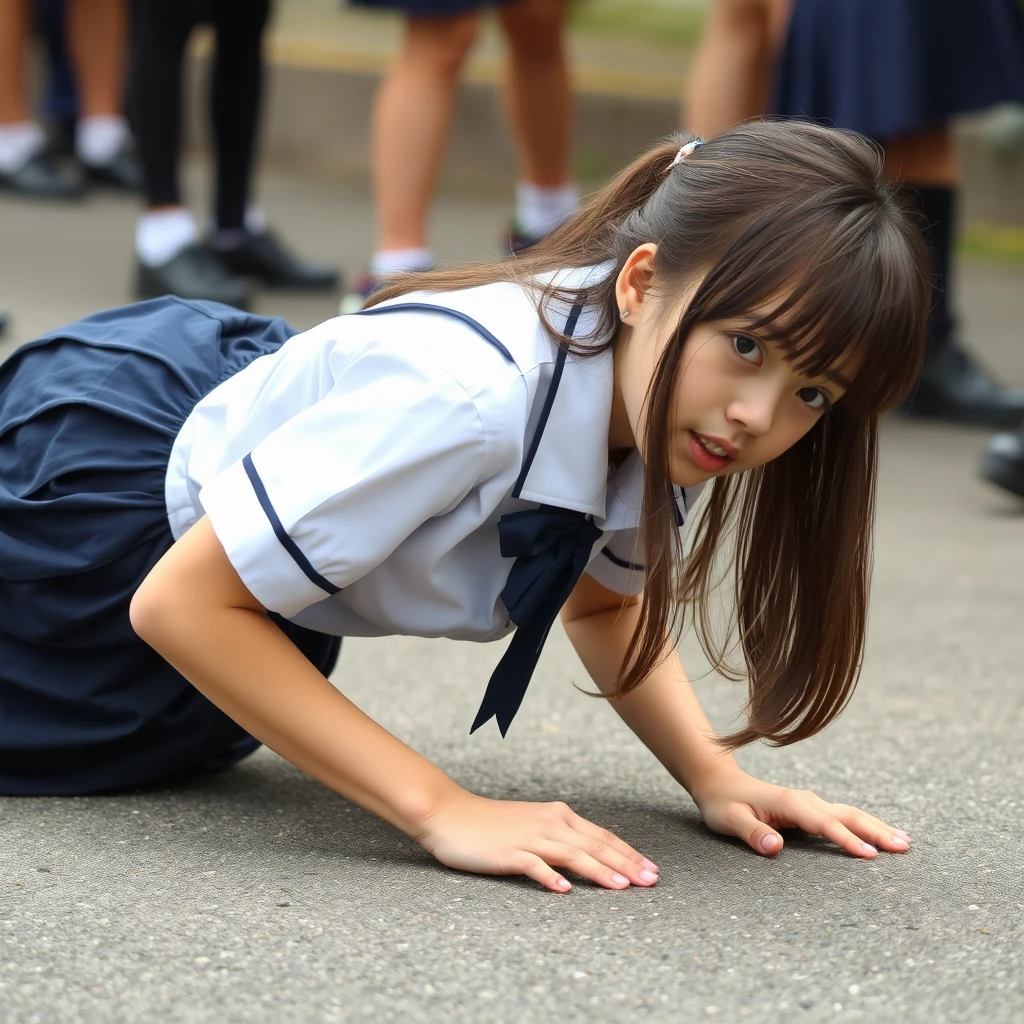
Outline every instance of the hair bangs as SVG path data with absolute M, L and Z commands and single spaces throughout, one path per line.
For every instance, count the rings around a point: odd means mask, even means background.
M 832 378 L 844 388 L 842 406 L 859 419 L 875 416 L 895 406 L 909 392 L 920 371 L 930 283 L 919 268 L 928 265 L 920 238 L 915 231 L 900 231 L 901 222 L 878 216 L 878 211 L 860 207 L 809 210 L 801 203 L 790 209 L 768 211 L 726 248 L 704 279 L 679 327 L 681 337 L 698 321 L 740 319 L 753 336 L 778 344 L 793 367 L 810 378 Z M 882 196 L 883 205 L 902 205 L 890 194 Z

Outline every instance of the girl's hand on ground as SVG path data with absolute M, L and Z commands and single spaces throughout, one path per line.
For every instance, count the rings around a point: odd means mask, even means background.
M 812 792 L 794 790 L 764 782 L 738 770 L 724 773 L 694 791 L 693 796 L 706 824 L 714 831 L 742 839 L 758 853 L 771 856 L 781 851 L 784 842 L 777 828 L 798 828 L 809 834 L 821 836 L 832 841 L 857 857 L 874 858 L 880 849 L 895 853 L 907 852 L 911 841 L 909 835 L 854 807 L 826 802 Z
M 417 838 L 424 848 L 446 866 L 469 872 L 530 877 L 554 892 L 567 892 L 572 886 L 555 868 L 565 868 L 608 889 L 625 889 L 631 884 L 650 886 L 658 880 L 658 867 L 612 833 L 579 816 L 564 803 L 537 803 L 491 800 L 461 790 L 432 813 Z

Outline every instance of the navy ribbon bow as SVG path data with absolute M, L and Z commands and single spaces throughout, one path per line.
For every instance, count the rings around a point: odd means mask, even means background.
M 517 627 L 510 644 L 490 679 L 471 733 L 494 716 L 503 738 L 521 704 L 552 624 L 585 569 L 594 544 L 602 532 L 585 513 L 543 504 L 540 508 L 505 514 L 498 522 L 501 555 L 516 558 L 501 597 L 512 621 Z

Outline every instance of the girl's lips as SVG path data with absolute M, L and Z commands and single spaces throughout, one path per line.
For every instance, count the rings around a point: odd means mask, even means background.
M 718 456 L 713 454 L 708 450 L 693 430 L 687 432 L 688 443 L 691 457 L 698 467 L 709 472 L 716 472 L 728 466 L 733 460 L 727 456 Z

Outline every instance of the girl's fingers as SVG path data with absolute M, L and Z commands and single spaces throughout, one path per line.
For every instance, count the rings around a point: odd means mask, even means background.
M 808 811 L 804 819 L 796 823 L 807 833 L 824 837 L 846 850 L 852 855 L 863 858 L 875 858 L 878 852 L 876 846 L 866 842 L 853 832 L 837 816 Z
M 905 852 L 909 849 L 911 842 L 909 835 L 901 830 L 895 829 L 878 819 L 855 808 L 842 805 L 838 805 L 833 809 L 837 818 L 852 832 L 862 839 L 890 852 Z
M 574 812 L 570 811 L 568 822 L 574 829 L 591 839 L 601 841 L 625 857 L 639 868 L 658 873 L 658 866 L 641 854 L 609 830 L 593 823 Z
M 780 834 L 756 817 L 749 807 L 736 804 L 727 813 L 725 821 L 728 831 L 744 841 L 759 854 L 771 856 L 780 852 L 784 844 Z
M 538 843 L 535 849 L 538 855 L 550 865 L 555 865 L 568 870 L 605 888 L 619 890 L 627 888 L 630 884 L 630 878 L 616 867 L 599 860 L 578 846 L 567 843 L 548 840 Z M 620 857 L 620 864 L 627 859 Z
M 568 892 L 571 886 L 567 880 L 540 857 L 535 854 L 523 852 L 518 859 L 514 870 L 538 882 L 546 888 L 552 891 L 561 893 Z

